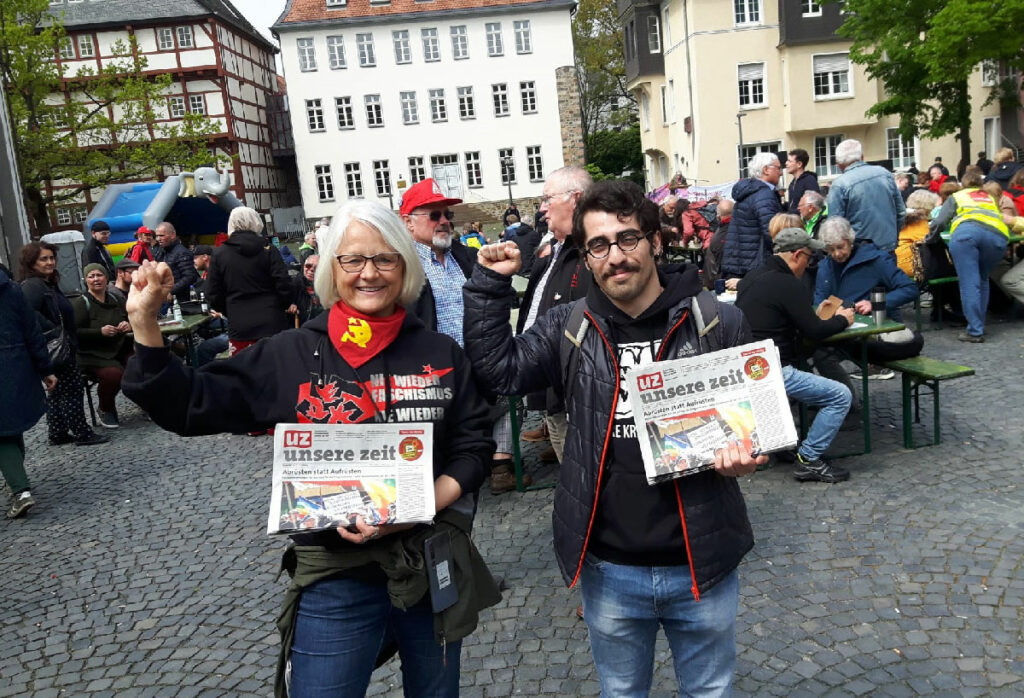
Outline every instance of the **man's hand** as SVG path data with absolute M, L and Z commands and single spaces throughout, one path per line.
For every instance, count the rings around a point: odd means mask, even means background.
M 299 311 L 296 304 L 292 304 L 284 311 L 288 314 L 295 315 L 297 315 Z
M 866 315 L 871 314 L 872 310 L 872 305 L 870 300 L 863 300 L 857 301 L 854 305 L 854 309 L 857 314 Z
M 51 374 L 51 375 L 44 376 L 42 380 L 46 391 L 50 392 L 56 388 L 58 380 L 56 376 Z
M 736 291 L 739 283 L 741 279 L 737 278 L 730 278 L 725 280 L 725 285 L 726 289 L 732 291 Z
M 751 443 L 749 439 L 741 441 L 731 441 L 724 447 L 716 452 L 714 468 L 721 475 L 735 477 L 749 474 L 755 471 L 758 466 L 768 463 L 768 456 L 762 455 L 755 457 L 751 456 Z
M 106 337 L 112 337 L 117 335 L 118 333 L 117 327 L 113 325 L 105 325 L 100 328 L 101 334 Z
M 128 321 L 123 321 L 117 325 L 116 328 L 119 333 L 127 333 L 131 332 L 131 327 Z
M 848 328 L 855 320 L 855 314 L 853 309 L 847 308 L 841 308 L 836 311 L 836 315 L 841 316 L 846 319 Z
M 169 266 L 163 262 L 155 263 L 145 259 L 139 269 L 134 272 L 126 307 L 129 316 L 142 316 L 155 318 L 161 306 L 170 296 L 170 292 L 173 287 L 174 281 L 172 272 Z
M 478 252 L 478 263 L 485 267 L 505 276 L 511 276 L 521 269 L 521 256 L 518 246 L 512 242 L 504 242 L 482 246 Z
M 343 539 L 351 543 L 358 544 L 363 544 L 371 540 L 378 538 L 411 528 L 413 524 L 387 524 L 375 526 L 366 523 L 362 515 L 356 517 L 355 525 L 357 532 L 353 533 L 345 526 L 339 526 L 336 530 Z

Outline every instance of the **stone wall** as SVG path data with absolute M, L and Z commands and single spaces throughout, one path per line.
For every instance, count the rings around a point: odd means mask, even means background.
M 580 100 L 574 65 L 556 68 L 556 80 L 558 92 L 558 104 L 560 118 L 564 165 L 584 165 L 584 148 Z

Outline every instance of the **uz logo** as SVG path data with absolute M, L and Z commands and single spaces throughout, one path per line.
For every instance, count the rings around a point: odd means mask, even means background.
M 637 379 L 639 390 L 645 390 L 658 389 L 663 387 L 663 379 L 662 374 L 658 372 L 659 373 L 640 375 Z
M 290 431 L 285 431 L 284 438 L 284 447 L 309 448 L 312 444 L 312 434 L 308 431 Z

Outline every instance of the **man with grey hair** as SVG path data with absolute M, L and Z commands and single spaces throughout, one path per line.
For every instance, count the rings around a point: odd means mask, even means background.
M 913 190 L 911 176 L 906 172 L 896 172 L 893 177 L 899 192 L 905 203 L 907 199 Z
M 813 237 L 817 238 L 821 226 L 828 217 L 829 213 L 826 202 L 825 197 L 818 192 L 812 191 L 807 191 L 803 195 L 798 203 L 798 210 L 805 227 L 806 232 Z
M 157 262 L 165 262 L 170 268 L 175 281 L 170 295 L 182 302 L 188 301 L 190 297 L 190 289 L 198 279 L 198 274 L 195 268 L 193 253 L 179 241 L 175 228 L 170 222 L 164 221 L 157 225 L 155 232 L 155 236 L 157 244 L 153 251 L 154 257 Z
M 723 277 L 741 278 L 750 271 L 760 267 L 771 254 L 772 240 L 769 231 L 769 224 L 772 217 L 783 210 L 776 189 L 781 176 L 781 167 L 777 156 L 772 153 L 757 153 L 748 163 L 748 178 L 734 184 L 731 197 L 735 202 L 731 221 L 725 242 L 721 266 Z
M 827 200 L 829 215 L 847 218 L 856 233 L 857 239 L 873 241 L 882 251 L 892 252 L 897 247 L 898 235 L 905 222 L 905 204 L 890 172 L 882 167 L 868 164 L 863 161 L 863 150 L 860 141 L 849 139 L 838 144 L 835 153 L 836 162 L 842 173 L 832 184 Z

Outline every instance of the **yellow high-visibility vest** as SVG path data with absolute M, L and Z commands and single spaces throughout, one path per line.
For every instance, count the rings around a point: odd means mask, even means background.
M 976 188 L 970 188 L 957 191 L 953 195 L 957 208 L 956 216 L 951 227 L 951 234 L 954 234 L 959 224 L 968 221 L 978 222 L 992 227 L 1005 236 L 1009 237 L 1009 230 L 1003 219 L 1001 211 L 991 195 L 983 190 Z

